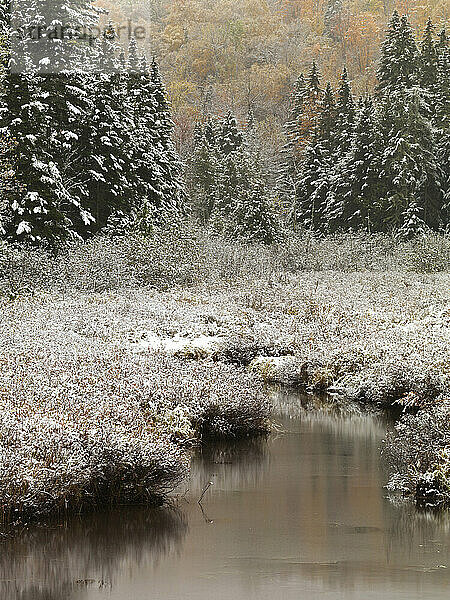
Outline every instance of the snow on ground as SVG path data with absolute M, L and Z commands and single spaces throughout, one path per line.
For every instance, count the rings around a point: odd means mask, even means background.
M 266 430 L 268 413 L 261 382 L 275 380 L 300 384 L 311 390 L 332 389 L 335 395 L 386 404 L 402 398 L 405 403 L 429 403 L 450 392 L 450 273 L 419 273 L 402 270 L 374 271 L 278 271 L 259 262 L 259 254 L 248 256 L 242 274 L 234 273 L 243 256 L 233 253 L 234 267 L 225 253 L 227 268 L 223 268 L 223 255 L 206 280 L 154 287 L 115 284 L 102 291 L 81 291 L 99 279 L 80 271 L 81 286 L 76 278 L 60 287 L 53 274 L 53 285 L 34 287 L 33 294 L 10 293 L 0 299 L 0 489 L 4 518 L 13 519 L 16 512 L 31 515 L 72 506 L 149 498 L 167 492 L 187 468 L 184 447 L 208 435 L 245 435 Z M 32 274 L 42 272 L 42 257 L 32 255 L 30 261 Z M 105 244 L 96 265 L 110 262 L 111 251 Z M 225 276 L 216 276 L 220 266 Z M 120 283 L 119 270 L 113 272 Z

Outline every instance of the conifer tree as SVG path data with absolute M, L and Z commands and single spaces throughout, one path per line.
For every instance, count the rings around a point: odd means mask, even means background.
M 163 175 L 163 181 L 162 190 L 164 198 L 164 206 L 165 220 L 176 219 L 186 213 L 186 196 L 184 176 L 184 166 L 177 152 L 172 138 L 174 126 L 171 116 L 171 108 L 167 96 L 167 92 L 160 73 L 158 63 L 154 57 L 151 66 L 151 81 L 153 85 L 153 95 L 156 102 L 156 128 L 157 136 L 163 150 L 163 156 L 160 165 Z
M 213 146 L 219 147 L 219 143 L 220 127 L 215 120 L 214 120 L 209 116 L 203 130 L 203 134 L 210 145 Z
M 344 68 L 338 92 L 337 107 L 336 137 L 337 139 L 336 146 L 338 150 L 339 158 L 343 158 L 350 148 L 354 131 L 355 123 L 355 117 L 356 111 L 346 68 Z
M 343 227 L 357 230 L 364 229 L 371 231 L 379 230 L 383 225 L 379 209 L 379 199 L 383 194 L 383 181 L 381 175 L 382 144 L 378 129 L 378 124 L 373 102 L 368 96 L 363 102 L 357 119 L 355 133 L 349 154 L 346 158 L 339 187 L 342 199 L 342 212 L 339 216 Z
M 90 209 L 95 219 L 92 229 L 95 231 L 105 226 L 108 219 L 115 212 L 129 213 L 132 208 L 132 194 L 131 183 L 128 179 L 128 166 L 131 149 L 131 133 L 133 125 L 125 102 L 119 66 L 115 58 L 115 45 L 114 36 L 104 35 L 97 45 L 96 62 L 91 78 L 92 111 L 89 117 L 89 137 L 87 145 L 86 159 L 82 167 L 88 176 L 87 183 Z
M 246 126 L 245 124 L 246 133 L 252 135 L 252 132 L 254 132 L 256 127 L 254 114 L 252 108 L 249 108 L 247 115 Z
M 213 225 L 218 230 L 224 232 L 229 231 L 230 226 L 231 216 L 237 205 L 238 197 L 245 185 L 245 176 L 243 172 L 242 147 L 225 155 L 220 153 L 214 189 L 214 198 L 212 216 Z
M 397 11 L 395 11 L 390 22 L 386 40 L 382 46 L 380 63 L 377 75 L 379 82 L 377 90 L 379 94 L 389 93 L 398 89 L 411 87 L 418 82 L 418 64 L 419 56 L 417 46 L 409 23 L 406 16 L 399 17 Z
M 385 98 L 382 110 L 381 128 L 383 136 L 384 151 L 382 162 L 382 176 L 386 178 L 387 190 L 381 201 L 385 221 L 387 225 L 396 228 L 401 227 L 410 213 L 408 208 L 413 204 L 421 212 L 423 220 L 429 228 L 438 229 L 441 221 L 442 196 L 439 169 L 436 159 L 436 148 L 431 123 L 423 116 L 422 99 L 420 93 L 415 90 L 398 92 Z
M 270 205 L 267 193 L 259 167 L 257 159 L 248 151 L 244 150 L 241 154 L 239 168 L 241 172 L 241 181 L 236 193 L 236 202 L 229 216 L 226 229 L 232 237 L 249 242 L 260 242 L 269 244 L 273 242 L 277 234 L 277 228 L 274 213 Z
M 216 181 L 218 174 L 219 163 L 218 148 L 213 135 L 211 134 L 212 128 L 212 122 L 208 121 L 202 131 L 201 125 L 197 130 L 197 139 L 190 167 L 190 172 L 192 184 L 192 192 L 195 202 L 195 211 L 202 222 L 206 223 L 210 218 L 214 208 L 215 197 Z
M 89 212 L 82 174 L 79 168 L 87 137 L 87 116 L 91 108 L 85 87 L 85 77 L 78 67 L 83 55 L 81 46 L 72 44 L 69 49 L 58 40 L 46 35 L 40 40 L 24 37 L 20 38 L 11 65 L 6 88 L 4 122 L 11 136 L 17 140 L 10 160 L 15 167 L 20 190 L 9 199 L 11 210 L 11 220 L 7 228 L 7 235 L 12 239 L 27 239 L 33 242 L 46 241 L 53 246 L 67 236 L 84 234 L 94 218 Z M 64 2 L 57 0 L 47 7 L 50 12 L 49 16 L 67 17 L 70 12 L 70 23 L 86 23 L 90 20 L 89 3 L 82 0 Z M 24 26 L 33 25 L 42 7 L 36 3 L 26 4 L 19 2 L 15 7 L 15 18 Z M 36 65 L 45 67 L 48 72 L 38 73 Z
M 336 108 L 333 91 L 329 82 L 328 81 L 321 104 L 321 108 L 318 127 L 319 129 L 319 138 L 324 148 L 328 151 L 331 156 L 337 146 L 338 142 L 336 135 Z
M 203 130 L 200 122 L 196 121 L 194 125 L 192 140 L 192 149 L 195 151 L 196 148 L 201 144 L 203 136 Z
M 294 226 L 299 225 L 315 231 L 325 231 L 327 227 L 326 217 L 329 199 L 330 187 L 330 151 L 323 145 L 318 129 L 307 147 L 305 159 L 297 183 L 295 200 L 290 219 Z
M 309 99 L 318 102 L 320 101 L 321 94 L 320 81 L 320 75 L 319 70 L 315 61 L 312 64 L 307 80 L 306 94 Z
M 433 113 L 433 124 L 438 130 L 440 136 L 450 129 L 450 55 L 448 41 L 445 30 L 440 33 L 438 44 L 436 45 L 437 61 L 437 65 L 436 82 L 434 87 L 435 93 L 435 109 Z
M 425 29 L 423 39 L 421 45 L 418 63 L 419 71 L 419 82 L 421 87 L 433 92 L 436 86 L 438 78 L 438 54 L 434 39 L 434 28 L 430 18 L 428 20 Z
M 439 161 L 441 176 L 441 185 L 443 197 L 442 216 L 442 225 L 447 228 L 450 224 L 450 59 L 449 44 L 445 29 L 440 34 L 436 47 L 437 53 L 437 79 L 435 89 L 435 109 L 433 115 L 433 124 L 435 128 L 435 134 L 437 141 L 437 156 Z
M 423 210 L 413 198 L 408 204 L 402 215 L 402 224 L 396 232 L 397 239 L 405 240 L 412 239 L 426 234 L 429 230 L 423 219 Z
M 236 151 L 242 146 L 243 140 L 243 136 L 238 127 L 236 119 L 232 112 L 228 111 L 221 124 L 217 139 L 220 151 L 226 156 L 232 152 Z
M 303 129 L 302 124 L 302 117 L 306 95 L 306 82 L 302 73 L 296 81 L 294 85 L 294 89 L 291 100 L 290 118 L 283 128 L 284 137 L 286 141 L 281 150 L 280 157 L 280 165 L 277 178 L 277 189 L 283 203 L 290 203 L 295 193 L 295 187 L 301 154 Z

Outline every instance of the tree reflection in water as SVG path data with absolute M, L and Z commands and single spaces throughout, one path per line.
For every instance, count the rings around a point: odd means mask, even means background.
M 82 593 L 83 588 L 108 588 L 114 585 L 115 575 L 130 566 L 144 565 L 154 567 L 167 555 L 178 550 L 187 532 L 187 523 L 183 513 L 176 508 L 163 508 L 127 507 L 126 511 L 118 509 L 100 513 L 96 512 L 70 518 L 62 522 L 47 523 L 40 527 L 35 527 L 1 543 L 0 548 L 0 597 L 4 600 L 63 600 Z

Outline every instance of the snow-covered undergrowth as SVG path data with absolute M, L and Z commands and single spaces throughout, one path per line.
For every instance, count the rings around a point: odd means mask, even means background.
M 448 272 L 450 261 L 450 236 L 432 233 L 416 240 L 400 243 L 394 237 L 383 234 L 370 235 L 363 232 L 352 234 L 339 234 L 325 238 L 302 233 L 286 235 L 279 243 L 271 245 L 246 245 L 226 240 L 194 226 L 188 225 L 172 231 L 163 231 L 151 237 L 132 235 L 125 237 L 96 237 L 86 242 L 75 242 L 62 250 L 55 258 L 38 249 L 26 250 L 0 242 L 0 295 L 14 297 L 37 290 L 97 292 L 116 289 L 150 286 L 164 290 L 179 285 L 184 287 L 208 282 L 214 285 L 218 282 L 231 283 L 237 280 L 283 281 L 286 275 L 318 271 L 338 271 L 343 272 L 368 271 L 377 272 L 396 271 L 424 273 Z
M 0 253 L 2 298 L 0 302 L 1 498 L 5 515 L 87 504 L 143 500 L 163 494 L 179 480 L 187 464 L 182 447 L 202 437 L 224 435 L 239 436 L 266 430 L 268 409 L 256 380 L 278 380 L 362 401 L 390 404 L 398 401 L 409 407 L 433 406 L 437 398 L 450 396 L 450 238 L 438 235 L 399 246 L 385 236 L 350 236 L 317 241 L 304 236 L 288 240 L 285 247 L 242 247 L 191 229 L 177 244 L 173 235 L 147 240 L 135 238 L 95 239 L 55 259 L 35 250 L 26 252 L 9 248 Z M 440 448 L 433 465 L 442 462 L 446 448 Z M 432 420 L 435 413 L 425 407 Z
M 395 432 L 388 435 L 384 450 L 391 464 L 392 474 L 388 487 L 395 491 L 401 491 L 407 494 L 413 494 L 418 505 L 425 508 L 446 505 L 450 506 L 450 397 L 446 398 L 442 397 L 427 409 L 423 409 L 414 415 L 404 415 L 397 424 Z
M 189 465 L 185 448 L 203 437 L 237 437 L 266 431 L 268 408 L 257 382 L 246 373 L 221 364 L 210 367 L 197 363 L 184 363 L 179 359 L 157 354 L 135 355 L 115 343 L 77 334 L 69 324 L 76 324 L 77 313 L 66 306 L 60 321 L 57 312 L 50 316 L 40 304 L 23 303 L 5 307 L 2 319 L 2 344 L 0 354 L 0 488 L 1 516 L 6 521 L 14 521 L 60 510 L 85 508 L 89 506 L 158 501 L 180 481 Z

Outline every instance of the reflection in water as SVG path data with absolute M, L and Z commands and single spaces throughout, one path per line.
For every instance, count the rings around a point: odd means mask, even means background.
M 280 393 L 273 395 L 280 432 L 268 438 L 236 445 L 221 444 L 205 448 L 194 457 L 190 480 L 180 492 L 178 511 L 130 509 L 75 519 L 53 529 L 31 531 L 1 545 L 2 598 L 37 600 L 90 600 L 209 599 L 305 599 L 326 598 L 352 600 L 382 599 L 434 600 L 447 599 L 450 580 L 450 516 L 419 513 L 410 505 L 395 506 L 385 498 L 385 475 L 380 465 L 379 446 L 390 421 L 381 415 L 363 413 L 358 407 Z M 201 507 L 196 503 L 207 481 L 215 483 L 206 491 Z
M 89 590 L 107 590 L 114 586 L 116 576 L 130 567 L 140 566 L 152 570 L 164 556 L 180 549 L 187 530 L 187 523 L 182 512 L 172 509 L 151 509 L 140 507 L 132 507 L 125 510 L 116 509 L 102 513 L 94 513 L 72 518 L 64 522 L 23 532 L 13 538 L 4 540 L 0 545 L 0 597 L 4 600 L 62 600 L 68 598 L 89 596 Z

